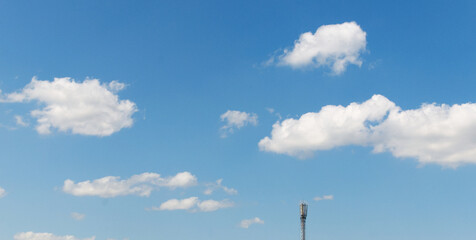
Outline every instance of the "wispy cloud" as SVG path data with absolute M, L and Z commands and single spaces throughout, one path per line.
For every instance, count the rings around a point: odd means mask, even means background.
M 160 205 L 158 208 L 154 207 L 153 206 L 152 210 L 167 210 L 171 211 L 176 210 L 188 210 L 196 206 L 198 202 L 199 202 L 198 197 L 189 197 L 191 198 L 181 199 L 172 199 L 168 200 Z
M 1 186 L 0 188 L 0 198 L 3 198 L 6 194 L 5 188 L 4 190 Z
M 223 113 L 220 117 L 221 121 L 226 123 L 225 124 L 225 125 L 221 127 L 222 135 L 223 138 L 227 137 L 227 136 L 235 131 L 235 129 L 239 129 L 250 124 L 256 126 L 258 122 L 258 116 L 254 113 L 250 113 L 233 110 L 228 110 L 227 112 Z
M 199 211 L 205 212 L 209 212 L 218 210 L 219 209 L 233 207 L 234 205 L 235 204 L 231 201 L 225 199 L 225 200 L 218 201 L 214 200 L 208 200 L 202 201 L 197 204 Z
M 332 195 L 325 195 L 323 196 L 318 196 L 313 199 L 316 201 L 329 200 L 333 200 L 334 198 L 334 196 Z
M 84 219 L 86 215 L 84 214 L 79 213 L 75 212 L 72 212 L 71 215 L 72 218 L 79 221 Z
M 247 229 L 248 228 L 252 225 L 255 224 L 264 224 L 264 221 L 257 217 L 254 217 L 256 218 L 242 220 L 240 223 L 240 227 L 243 228 Z
M 76 183 L 69 179 L 65 180 L 63 187 L 63 192 L 76 196 L 98 196 L 104 198 L 109 198 L 128 195 L 136 195 L 144 197 L 150 196 L 152 191 L 161 187 L 167 187 L 173 189 L 179 187 L 186 188 L 197 184 L 197 178 L 189 172 L 183 172 L 171 177 L 162 178 L 158 173 L 143 173 L 138 175 L 134 175 L 128 179 L 122 180 L 116 176 L 109 176 L 91 181 L 89 180 Z
M 214 191 L 219 189 L 222 190 L 228 194 L 233 195 L 238 194 L 238 192 L 236 189 L 227 187 L 222 185 L 222 183 L 223 179 L 219 179 L 214 183 L 210 183 L 206 184 L 207 186 L 206 190 L 204 192 L 205 195 L 211 195 Z
M 276 112 L 274 108 L 266 108 L 266 109 L 269 113 L 274 115 L 278 117 L 279 120 L 283 119 L 282 118 L 281 114 L 277 112 Z
M 188 210 L 191 212 L 198 212 L 196 211 L 205 212 L 210 212 L 218 210 L 218 209 L 227 208 L 234 206 L 234 203 L 226 199 L 219 201 L 215 200 L 211 200 L 200 201 L 198 197 L 191 197 L 184 199 L 170 199 L 163 203 L 158 207 L 153 207 L 147 210 L 165 211 L 164 210 L 172 211 L 177 210 Z
M 24 121 L 22 117 L 18 115 L 15 115 L 14 117 L 17 125 L 24 127 L 30 126 L 29 125 L 28 123 Z
M 95 237 L 85 238 L 81 239 L 71 235 L 61 236 L 57 236 L 51 233 L 45 233 L 25 232 L 21 232 L 23 233 L 18 233 L 14 235 L 14 240 L 95 240 Z

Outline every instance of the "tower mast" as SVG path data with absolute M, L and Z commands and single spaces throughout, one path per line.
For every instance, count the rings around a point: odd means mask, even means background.
M 300 205 L 300 211 L 301 229 L 301 240 L 305 240 L 305 226 L 307 215 L 308 206 L 307 203 L 302 202 Z

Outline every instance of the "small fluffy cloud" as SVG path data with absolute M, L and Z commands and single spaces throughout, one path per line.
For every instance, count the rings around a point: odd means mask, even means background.
M 303 33 L 295 43 L 292 50 L 286 49 L 282 55 L 278 57 L 279 61 L 278 64 L 290 66 L 294 68 L 309 67 L 309 66 L 316 67 L 326 66 L 330 67 L 335 74 L 339 74 L 345 71 L 348 64 L 352 64 L 361 66 L 362 62 L 360 55 L 366 48 L 366 34 L 356 22 L 345 22 L 341 24 L 327 25 L 320 26 L 314 34 L 310 32 Z
M 85 238 L 81 239 L 71 235 L 61 236 L 57 236 L 51 233 L 42 233 L 26 232 L 22 232 L 24 233 L 19 233 L 15 235 L 14 236 L 14 240 L 95 240 L 95 237 Z
M 0 188 L 0 198 L 4 197 L 6 194 L 5 188 L 4 190 L 1 186 Z
M 228 133 L 233 133 L 235 129 L 239 129 L 250 124 L 254 126 L 256 126 L 258 122 L 258 116 L 254 113 L 250 113 L 233 110 L 228 110 L 227 112 L 223 113 L 220 117 L 221 121 L 226 123 L 225 124 L 221 129 L 222 131 L 222 137 L 226 137 Z
M 71 215 L 72 218 L 79 221 L 84 219 L 85 218 L 85 214 L 78 213 L 76 212 L 72 212 Z
M 298 119 L 288 119 L 274 124 L 270 137 L 266 137 L 258 143 L 261 150 L 301 157 L 308 157 L 314 152 L 320 150 L 326 150 L 341 146 L 349 145 L 372 146 L 377 153 L 387 151 L 398 157 L 405 157 L 416 158 L 421 164 L 434 163 L 449 167 L 456 167 L 463 164 L 476 163 L 476 104 L 472 103 L 448 105 L 424 104 L 419 108 L 410 110 L 403 110 L 385 97 L 380 95 L 375 95 L 364 103 L 352 103 L 346 107 L 329 105 L 324 107 L 318 112 L 306 113 Z
M 215 183 L 211 183 L 207 184 L 207 188 L 204 192 L 205 195 L 210 195 L 216 190 L 220 189 L 227 193 L 228 194 L 233 195 L 238 194 L 238 191 L 235 189 L 224 186 L 222 184 L 223 179 L 218 179 Z
M 108 176 L 91 181 L 89 180 L 76 183 L 69 179 L 65 180 L 63 187 L 63 192 L 76 196 L 98 196 L 104 198 L 109 198 L 128 195 L 136 195 L 144 197 L 150 196 L 151 192 L 161 187 L 167 187 L 173 189 L 179 187 L 189 187 L 197 184 L 197 178 L 189 172 L 182 172 L 172 177 L 162 178 L 158 173 L 143 173 L 138 175 L 134 175 L 128 179 L 122 180 L 116 176 Z
M 334 196 L 332 195 L 325 195 L 321 197 L 319 196 L 314 198 L 315 201 L 329 200 L 333 200 L 334 198 Z
M 255 224 L 264 224 L 264 221 L 257 217 L 254 217 L 256 218 L 242 220 L 240 223 L 240 227 L 243 228 L 247 228 L 245 229 L 249 228 L 250 225 Z
M 196 211 L 204 212 L 208 212 L 215 211 L 219 209 L 226 208 L 234 206 L 234 203 L 226 199 L 221 201 L 211 200 L 200 201 L 197 196 L 184 199 L 171 199 L 163 203 L 158 207 L 152 207 L 151 210 L 155 210 L 162 211 L 166 210 L 170 211 L 175 210 L 188 210 L 192 212 L 198 212 Z
M 43 105 L 43 108 L 31 111 L 31 116 L 37 119 L 36 129 L 39 134 L 50 134 L 53 127 L 63 132 L 69 131 L 74 134 L 98 136 L 108 136 L 124 128 L 131 127 L 133 123 L 132 115 L 137 111 L 136 104 L 128 100 L 120 100 L 116 93 L 124 88 L 125 84 L 114 81 L 107 84 L 102 84 L 96 79 L 87 79 L 82 82 L 76 82 L 70 78 L 55 78 L 53 82 L 48 81 L 44 81 L 33 78 L 31 82 L 18 92 L 7 94 L 0 100 L 3 102 L 28 102 L 35 101 Z M 16 120 L 21 126 L 21 118 Z

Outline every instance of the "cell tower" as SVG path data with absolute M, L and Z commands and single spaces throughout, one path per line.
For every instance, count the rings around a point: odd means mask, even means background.
M 300 211 L 301 229 L 301 240 L 305 240 L 305 226 L 307 215 L 308 206 L 307 203 L 303 202 L 300 205 Z

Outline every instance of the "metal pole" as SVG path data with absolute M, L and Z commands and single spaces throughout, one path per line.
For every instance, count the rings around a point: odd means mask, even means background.
M 305 225 L 307 216 L 307 212 L 308 206 L 306 203 L 301 203 L 300 206 L 300 211 L 301 229 L 301 240 L 305 240 Z

